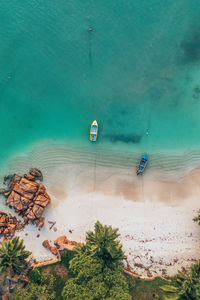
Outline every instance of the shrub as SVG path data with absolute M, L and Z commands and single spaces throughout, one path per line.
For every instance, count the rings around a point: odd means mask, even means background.
M 72 251 L 63 251 L 63 253 L 61 255 L 61 263 L 64 264 L 68 269 L 69 267 L 70 260 L 74 257 L 74 252 Z

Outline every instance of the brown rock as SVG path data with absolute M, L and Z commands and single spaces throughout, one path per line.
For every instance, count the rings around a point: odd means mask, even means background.
M 1 223 L 5 223 L 6 222 L 7 216 L 5 215 L 1 215 L 0 217 L 0 221 Z
M 6 191 L 5 193 L 4 191 L 4 195 L 6 198 L 10 195 L 10 191 Z
M 36 218 L 36 217 L 30 207 L 27 211 L 25 216 L 24 217 L 24 221 L 26 216 L 27 221 L 31 220 L 35 220 Z
M 39 228 L 42 228 L 44 225 L 44 220 L 40 219 L 42 220 L 39 220 L 38 225 Z
M 15 174 L 14 175 L 13 177 L 12 175 L 12 180 L 10 184 L 10 188 L 13 189 L 13 188 L 16 184 L 20 182 L 21 178 L 19 175 Z
M 44 185 L 41 185 L 38 191 L 38 194 L 44 194 L 46 191 L 46 189 Z
M 39 238 L 40 236 L 40 234 L 37 234 L 36 237 Z
M 35 177 L 33 175 L 29 174 L 24 174 L 24 178 L 29 179 L 27 180 L 34 181 L 35 179 Z
M 69 229 L 69 232 L 72 233 L 72 231 L 73 230 Z
M 17 219 L 14 215 L 13 219 L 13 223 L 16 224 L 17 224 Z
M 30 174 L 36 178 L 41 180 L 42 181 L 43 180 L 43 176 L 41 171 L 39 169 L 35 168 L 31 168 L 29 172 Z
M 14 185 L 13 190 L 22 196 L 28 199 L 32 200 L 35 194 L 39 188 L 39 183 L 30 181 L 25 178 L 21 178 L 20 182 L 15 184 L 15 187 Z
M 56 246 L 60 246 L 64 244 L 67 244 L 68 242 L 67 237 L 64 235 L 59 237 L 54 241 L 54 243 Z
M 39 219 L 41 217 L 44 210 L 44 208 L 38 205 L 34 205 L 32 209 L 33 214 L 34 212 L 35 217 Z
M 5 213 L 4 212 L 0 212 L 0 235 L 3 235 L 5 239 L 6 238 L 10 238 L 14 236 L 16 230 L 22 229 L 24 226 L 24 225 L 19 219 L 18 221 L 16 217 L 9 216 Z
M 27 209 L 30 205 L 31 207 L 32 202 L 31 204 L 30 200 L 24 197 L 21 197 L 20 200 L 23 206 L 23 210 Z
M 50 249 L 51 253 L 57 256 L 58 254 L 58 249 L 54 246 L 50 247 Z
M 8 228 L 8 229 L 12 229 L 16 228 L 16 225 L 11 223 L 9 223 L 7 224 Z
M 0 194 L 3 194 L 7 191 L 5 189 L 1 188 L 0 190 Z
M 22 211 L 26 210 L 29 206 L 30 200 L 26 198 L 21 196 L 17 193 L 13 191 L 12 191 L 8 198 L 6 202 L 10 205 L 15 208 L 16 211 Z
M 49 250 L 50 250 L 51 247 L 48 240 L 44 240 L 42 244 L 43 246 L 44 247 Z
M 50 201 L 50 197 L 49 196 L 47 197 L 45 196 L 46 192 L 45 194 L 39 194 L 34 201 L 36 205 L 37 204 L 41 206 L 46 207 Z
M 24 228 L 25 224 L 21 223 L 20 223 L 16 225 L 16 230 L 22 230 Z
M 25 174 L 23 178 L 15 174 L 14 176 L 8 176 L 8 179 L 11 180 L 10 187 L 11 190 L 7 192 L 6 196 L 8 196 L 6 202 L 11 208 L 13 207 L 17 213 L 22 215 L 25 223 L 35 223 L 40 228 L 44 225 L 44 221 L 41 217 L 43 213 L 44 209 L 50 201 L 50 197 L 47 193 L 44 185 L 40 185 L 40 184 L 32 180 L 38 179 L 42 177 L 42 173 L 37 169 L 31 169 L 31 174 Z M 5 195 L 5 191 L 3 188 L 2 191 Z M 0 224 L 2 224 L 3 220 L 0 220 Z
M 14 194 L 16 193 L 12 192 L 11 193 L 7 199 L 6 202 L 8 204 L 11 206 L 14 206 Z

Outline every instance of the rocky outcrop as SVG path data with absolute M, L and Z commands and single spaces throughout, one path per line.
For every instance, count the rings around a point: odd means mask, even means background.
M 27 223 L 32 223 L 36 224 L 40 229 L 44 225 L 44 221 L 42 217 L 45 207 L 50 203 L 50 197 L 47 193 L 45 187 L 34 180 L 42 180 L 43 178 L 41 171 L 35 168 L 30 170 L 30 174 L 26 174 L 22 177 L 16 174 L 12 176 L 11 175 L 4 177 L 4 182 L 9 182 L 9 191 L 2 189 L 4 196 L 7 197 L 6 203 L 25 219 L 23 220 Z
M 44 240 L 42 244 L 43 246 L 44 247 L 48 250 L 50 250 L 52 254 L 58 256 L 59 255 L 59 251 L 58 251 L 57 247 L 53 246 L 51 246 L 48 240 Z
M 0 212 L 0 238 L 2 235 L 5 239 L 12 238 L 14 235 L 16 230 L 20 230 L 24 228 L 25 223 L 22 222 L 15 217 L 10 216 L 3 212 Z
M 80 243 L 78 243 L 74 241 L 69 241 L 65 235 L 59 237 L 54 241 L 54 245 L 56 246 L 51 246 L 48 240 L 44 240 L 42 244 L 47 250 L 51 251 L 51 253 L 57 256 L 60 256 L 60 251 L 64 250 L 65 249 L 69 251 L 72 251 L 75 246 L 78 245 L 83 245 Z
M 71 250 L 75 247 L 74 246 L 78 245 L 82 245 L 82 243 L 79 243 L 75 241 L 71 241 L 67 239 L 67 237 L 63 235 L 63 236 L 58 237 L 54 242 L 54 244 L 57 248 L 59 250 L 68 249 L 66 250 Z

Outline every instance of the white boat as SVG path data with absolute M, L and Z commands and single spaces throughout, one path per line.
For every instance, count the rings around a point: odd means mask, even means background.
M 90 134 L 90 141 L 95 141 L 97 140 L 98 130 L 98 124 L 96 120 L 94 120 L 91 125 Z

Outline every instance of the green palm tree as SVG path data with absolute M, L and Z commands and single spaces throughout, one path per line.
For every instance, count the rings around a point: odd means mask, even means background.
M 13 273 L 22 271 L 26 264 L 25 259 L 32 253 L 30 252 L 25 250 L 25 247 L 23 243 L 23 240 L 19 240 L 19 237 L 16 237 L 11 240 L 1 242 L 0 253 L 0 271 L 3 272 L 7 271 L 8 272 L 9 272 L 11 276 Z
M 104 227 L 98 220 L 95 224 L 95 228 L 94 232 L 91 231 L 87 232 L 86 237 L 86 247 L 89 251 L 92 256 L 95 256 L 101 258 L 104 262 L 105 265 L 112 268 L 121 264 L 123 259 L 125 258 L 124 254 L 122 250 L 122 246 L 117 238 L 119 237 L 118 230 L 106 225 Z
M 198 263 L 192 265 L 188 271 L 179 272 L 171 282 L 171 284 L 163 286 L 161 288 L 164 293 L 163 299 L 168 300 L 193 300 L 200 299 L 200 261 L 196 262 Z

